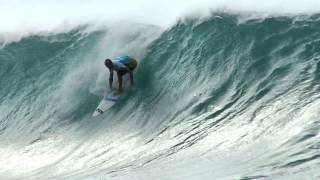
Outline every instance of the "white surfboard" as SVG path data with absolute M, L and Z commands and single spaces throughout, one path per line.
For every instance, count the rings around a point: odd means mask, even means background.
M 105 95 L 98 106 L 94 112 L 92 116 L 94 117 L 104 113 L 106 111 L 110 108 L 118 101 L 119 97 L 120 96 L 106 95 Z

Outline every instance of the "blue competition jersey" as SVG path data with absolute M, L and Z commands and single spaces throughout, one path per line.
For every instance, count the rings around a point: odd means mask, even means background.
M 113 64 L 113 67 L 115 71 L 125 71 L 129 70 L 127 66 L 126 65 L 130 64 L 131 60 L 132 59 L 128 56 L 119 56 L 121 57 L 116 57 L 116 58 L 112 60 Z
M 117 61 L 125 65 L 130 64 L 131 60 L 132 59 L 128 56 L 121 56 L 116 58 L 115 57 L 115 61 Z

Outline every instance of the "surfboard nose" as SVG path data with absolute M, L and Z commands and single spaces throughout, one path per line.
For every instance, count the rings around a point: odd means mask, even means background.
M 120 97 L 119 96 L 115 96 L 105 95 L 94 112 L 92 115 L 94 117 L 104 113 L 106 111 L 110 108 L 117 102 Z

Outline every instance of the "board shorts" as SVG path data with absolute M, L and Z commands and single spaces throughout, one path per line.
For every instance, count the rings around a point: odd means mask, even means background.
M 137 60 L 132 58 L 131 58 L 130 63 L 126 64 L 125 64 L 131 72 L 132 71 L 137 67 Z

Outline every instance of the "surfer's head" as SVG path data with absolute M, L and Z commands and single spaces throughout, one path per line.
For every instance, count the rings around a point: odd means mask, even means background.
M 113 66 L 113 64 L 111 60 L 110 59 L 106 59 L 104 62 L 105 66 L 109 68 L 112 68 Z

